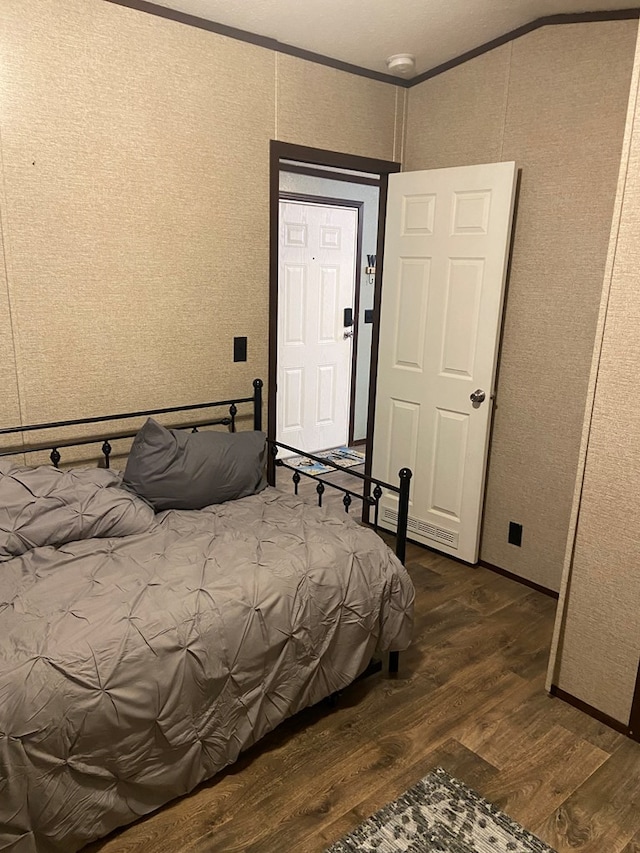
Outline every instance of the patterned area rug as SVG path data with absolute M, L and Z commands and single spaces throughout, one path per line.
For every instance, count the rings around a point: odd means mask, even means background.
M 313 455 L 323 458 L 328 459 L 335 464 L 343 468 L 349 468 L 354 466 L 363 464 L 365 460 L 365 454 L 351 448 L 344 446 L 335 449 L 319 452 Z M 335 470 L 332 466 L 324 465 L 322 463 L 303 457 L 291 457 L 285 460 L 288 464 L 298 468 L 308 474 L 317 475 L 325 474 Z
M 437 768 L 399 798 L 382 809 L 362 824 L 353 832 L 328 848 L 324 853 L 556 853 L 552 849 L 465 785 L 451 776 L 441 768 Z

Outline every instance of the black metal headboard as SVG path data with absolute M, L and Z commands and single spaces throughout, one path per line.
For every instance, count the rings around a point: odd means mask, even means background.
M 109 467 L 113 441 L 135 437 L 137 429 L 109 433 L 101 432 L 88 437 L 76 438 L 63 438 L 55 436 L 34 444 L 25 443 L 26 435 L 76 426 L 109 424 L 109 422 L 160 415 L 228 407 L 228 415 L 184 423 L 168 424 L 169 428 L 190 429 L 196 431 L 201 427 L 215 425 L 228 425 L 230 432 L 235 432 L 239 405 L 252 403 L 253 429 L 262 431 L 262 379 L 253 379 L 253 396 L 174 407 L 161 408 L 103 416 L 18 426 L 0 429 L 0 436 L 21 435 L 22 443 L 0 449 L 0 457 L 49 451 L 49 457 L 54 466 L 58 467 L 62 460 L 60 449 L 101 443 L 100 451 L 104 459 L 105 467 Z M 270 449 L 268 469 L 268 483 L 275 486 L 275 470 L 277 465 L 293 470 L 292 479 L 296 495 L 301 476 L 311 476 L 291 466 L 286 460 L 277 459 L 278 447 L 320 462 L 362 482 L 362 490 L 357 491 L 319 477 L 314 477 L 318 501 L 321 506 L 325 487 L 329 487 L 342 493 L 344 508 L 347 513 L 353 500 L 362 502 L 363 520 L 368 521 L 370 508 L 374 513 L 373 526 L 377 531 L 379 505 L 384 489 L 398 495 L 398 516 L 396 534 L 396 553 L 403 563 L 405 559 L 410 484 L 412 472 L 404 467 L 400 472 L 398 485 L 390 484 L 372 476 L 341 468 L 329 460 L 318 457 L 302 449 L 292 447 L 268 437 Z
M 113 421 L 200 410 L 228 407 L 228 415 L 186 423 L 170 424 L 171 428 L 190 428 L 195 432 L 201 427 L 215 425 L 227 425 L 231 432 L 235 432 L 239 404 L 253 403 L 253 423 L 256 430 L 262 430 L 262 393 L 263 383 L 261 379 L 254 379 L 253 384 L 254 394 L 247 397 L 182 406 L 155 409 L 102 416 L 20 426 L 0 429 L 0 436 L 30 434 L 53 429 L 92 424 L 105 424 Z M 40 452 L 50 450 L 50 460 L 57 468 L 61 461 L 60 448 L 96 444 L 102 442 L 101 451 L 108 469 L 112 450 L 111 442 L 120 439 L 133 438 L 138 430 L 127 430 L 122 432 L 96 435 L 90 437 L 71 439 L 59 439 L 55 437 L 41 443 L 27 444 L 23 442 L 19 445 L 0 449 L 0 457 L 28 453 Z

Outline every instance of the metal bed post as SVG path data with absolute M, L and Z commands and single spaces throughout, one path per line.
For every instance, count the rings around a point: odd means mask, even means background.
M 409 504 L 410 484 L 412 476 L 412 471 L 407 468 L 403 468 L 399 471 L 400 489 L 399 493 L 398 514 L 396 540 L 396 555 L 400 561 L 404 564 L 405 560 L 408 517 Z
M 262 431 L 262 394 L 263 382 L 260 378 L 253 379 L 254 397 L 253 403 L 254 407 L 254 430 L 258 431 Z
M 399 472 L 400 487 L 398 509 L 398 516 L 396 532 L 396 555 L 404 566 L 405 561 L 408 518 L 410 486 L 412 474 L 411 470 L 407 468 L 402 468 Z M 390 674 L 397 674 L 399 671 L 399 652 L 394 651 L 389 653 L 389 661 L 388 670 Z

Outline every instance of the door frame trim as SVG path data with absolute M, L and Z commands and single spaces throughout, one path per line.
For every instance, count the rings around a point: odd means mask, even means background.
M 370 371 L 365 473 L 371 473 L 371 450 L 373 438 L 373 413 L 375 405 L 375 383 L 378 359 L 379 323 L 384 246 L 388 176 L 401 170 L 401 163 L 298 145 L 270 139 L 270 152 L 269 241 L 270 247 L 269 280 L 269 351 L 267 407 L 267 436 L 275 440 L 276 428 L 277 326 L 278 322 L 278 232 L 280 191 L 279 186 L 280 160 L 295 161 L 305 164 L 352 170 L 380 176 L 380 185 L 378 215 L 378 237 L 376 255 L 376 272 L 374 286 L 374 322 L 372 332 L 371 367 Z M 271 477 L 275 477 L 275 459 L 270 455 L 268 461 L 268 470 Z
M 640 742 L 640 662 L 639 662 L 633 699 L 629 722 L 629 734 L 631 738 L 639 742 Z
M 380 182 L 379 178 L 362 176 L 362 175 L 333 171 L 329 169 L 324 169 L 309 167 L 303 165 L 290 163 L 283 166 L 281 170 L 289 173 L 321 178 L 331 180 L 378 187 Z
M 289 201 L 328 206 L 355 209 L 357 213 L 357 219 L 353 292 L 353 329 L 349 384 L 349 413 L 347 427 L 347 445 L 351 445 L 353 441 L 355 421 L 355 407 L 357 368 L 360 295 L 362 271 L 363 218 L 364 201 L 317 196 L 304 193 L 297 193 L 282 191 L 280 195 L 280 201 Z

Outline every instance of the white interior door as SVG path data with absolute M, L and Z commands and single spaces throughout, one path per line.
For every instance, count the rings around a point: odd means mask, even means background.
M 279 227 L 278 344 L 277 391 L 277 440 L 311 452 L 341 446 L 347 442 L 349 422 L 353 327 L 345 327 L 344 309 L 353 309 L 355 280 L 358 215 L 357 209 L 281 200 Z
M 398 470 L 405 466 L 413 470 L 409 518 L 409 537 L 471 563 L 477 562 L 490 424 L 516 180 L 515 162 L 395 174 L 389 178 L 372 473 L 390 482 L 396 482 Z M 383 525 L 393 528 L 397 517 L 397 498 L 384 496 L 380 516 Z

